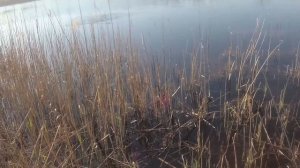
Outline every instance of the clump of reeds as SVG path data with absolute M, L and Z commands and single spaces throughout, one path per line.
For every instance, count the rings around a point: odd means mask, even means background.
M 256 167 L 287 166 L 292 167 L 299 164 L 298 148 L 299 144 L 298 102 L 289 104 L 286 100 L 286 91 L 289 83 L 283 86 L 279 95 L 274 95 L 269 85 L 265 66 L 280 45 L 277 46 L 264 57 L 260 47 L 264 40 L 262 36 L 262 27 L 259 23 L 248 47 L 243 53 L 239 51 L 233 54 L 233 46 L 228 56 L 228 64 L 224 76 L 215 76 L 214 71 L 207 66 L 209 58 L 205 47 L 196 49 L 192 56 L 192 62 L 186 64 L 187 68 L 177 66 L 162 64 L 158 61 L 144 62 L 140 51 L 130 42 L 118 37 L 112 42 L 104 36 L 97 37 L 92 33 L 90 37 L 82 38 L 82 33 L 74 31 L 70 34 L 53 32 L 41 38 L 38 34 L 27 31 L 22 36 L 17 32 L 15 37 L 2 41 L 3 48 L 0 59 L 0 93 L 1 97 L 0 114 L 0 166 L 27 167 L 141 167 L 150 165 L 176 167 Z M 219 95 L 212 97 L 210 85 L 217 81 L 225 85 Z M 91 39 L 91 43 L 86 42 L 86 38 Z

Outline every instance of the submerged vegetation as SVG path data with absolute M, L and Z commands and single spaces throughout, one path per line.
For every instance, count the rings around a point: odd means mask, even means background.
M 91 43 L 87 44 L 80 32 L 74 32 L 66 39 L 64 34 L 48 34 L 42 41 L 39 35 L 28 33 L 15 36 L 2 44 L 0 60 L 0 93 L 1 97 L 0 112 L 0 167 L 160 167 L 297 167 L 300 163 L 299 149 L 300 129 L 298 112 L 299 104 L 297 94 L 299 87 L 299 52 L 295 53 L 294 64 L 287 70 L 272 71 L 271 64 L 276 55 L 281 43 L 265 52 L 261 47 L 265 40 L 263 35 L 262 24 L 258 24 L 247 48 L 241 50 L 230 46 L 226 55 L 226 64 L 220 63 L 216 68 L 207 66 L 210 62 L 207 47 L 196 48 L 190 55 L 191 61 L 183 65 L 159 61 L 161 58 L 142 57 L 143 53 L 129 41 L 123 41 L 121 37 L 116 37 L 113 44 L 103 37 L 91 36 Z M 277 82 L 276 88 L 272 83 Z

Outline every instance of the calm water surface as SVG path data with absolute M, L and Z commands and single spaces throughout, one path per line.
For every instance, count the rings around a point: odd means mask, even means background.
M 89 37 L 90 27 L 97 28 L 99 34 L 104 33 L 112 35 L 113 30 L 122 36 L 131 36 L 136 44 L 146 43 L 147 47 L 153 51 L 170 50 L 175 55 L 184 55 L 186 51 L 196 46 L 201 46 L 204 41 L 209 43 L 210 47 L 210 56 L 221 55 L 230 44 L 233 41 L 242 47 L 246 47 L 254 30 L 258 20 L 264 21 L 264 31 L 267 41 L 271 40 L 274 45 L 281 41 L 283 42 L 281 49 L 289 54 L 294 52 L 300 38 L 300 1 L 292 0 L 198 0 L 102 0 L 41 0 L 37 1 L 8 6 L 0 8 L 0 17 L 2 34 L 7 34 L 14 27 L 25 27 L 27 31 L 31 30 L 34 31 L 38 28 L 40 33 L 48 33 L 52 31 L 60 31 L 63 29 L 67 31 L 76 30 L 85 30 L 87 37 Z

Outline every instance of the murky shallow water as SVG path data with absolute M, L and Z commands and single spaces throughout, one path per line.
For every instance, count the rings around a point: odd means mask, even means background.
M 0 13 L 1 29 L 4 34 L 10 29 L 12 25 L 25 26 L 30 30 L 35 30 L 38 26 L 41 32 L 48 32 L 54 27 L 59 30 L 61 26 L 67 30 L 81 29 L 85 26 L 88 34 L 90 26 L 109 32 L 113 30 L 127 36 L 131 33 L 132 37 L 138 45 L 143 42 L 154 51 L 171 50 L 174 55 L 182 55 L 191 48 L 200 45 L 204 41 L 208 42 L 210 46 L 210 56 L 221 55 L 228 46 L 232 40 L 238 45 L 246 47 L 255 28 L 257 20 L 262 20 L 265 22 L 264 31 L 266 33 L 267 41 L 271 40 L 275 44 L 282 40 L 283 44 L 281 49 L 290 52 L 296 48 L 300 39 L 299 31 L 300 29 L 300 22 L 299 18 L 300 14 L 300 1 L 286 0 L 288 1 L 276 0 L 266 1 L 262 0 L 246 1 L 231 0 L 227 1 L 219 0 L 149 0 L 145 1 L 135 0 L 42 0 L 3 7 L 0 8 Z

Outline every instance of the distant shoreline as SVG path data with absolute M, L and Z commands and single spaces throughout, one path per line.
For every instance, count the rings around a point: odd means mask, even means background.
M 35 0 L 0 0 L 0 7 L 12 5 L 16 4 L 29 2 L 33 1 L 37 1 Z

